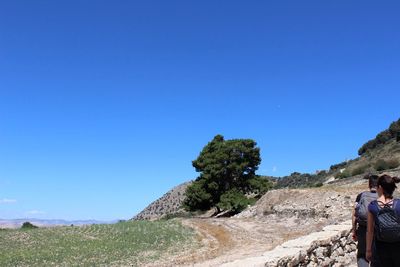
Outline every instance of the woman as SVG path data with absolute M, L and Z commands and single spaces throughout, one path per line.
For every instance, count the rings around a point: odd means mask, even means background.
M 396 187 L 396 183 L 400 182 L 400 178 L 387 175 L 381 175 L 378 179 L 378 188 L 377 186 L 378 199 L 371 202 L 368 208 L 367 235 L 366 257 L 368 261 L 374 262 L 378 261 L 381 266 L 386 267 L 400 267 L 400 241 L 394 240 L 390 240 L 390 242 L 378 234 L 378 214 L 380 215 L 379 220 L 382 221 L 382 209 L 393 208 L 395 209 L 394 213 L 395 219 L 394 223 L 400 225 L 400 201 L 397 199 L 393 199 L 393 193 Z M 375 248 L 374 259 L 372 259 L 373 240 L 375 244 Z M 384 225 L 381 222 L 380 225 Z

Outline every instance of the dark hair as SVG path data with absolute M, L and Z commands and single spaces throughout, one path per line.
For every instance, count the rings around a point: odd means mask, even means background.
M 377 188 L 378 184 L 378 180 L 379 176 L 374 174 L 368 174 L 366 175 L 365 175 L 364 179 L 368 179 L 369 181 L 369 188 Z
M 385 198 L 392 198 L 394 190 L 397 188 L 396 183 L 398 183 L 400 182 L 400 178 L 396 177 L 393 177 L 385 174 L 378 177 L 378 186 L 381 186 L 383 190 L 383 195 L 384 193 Z

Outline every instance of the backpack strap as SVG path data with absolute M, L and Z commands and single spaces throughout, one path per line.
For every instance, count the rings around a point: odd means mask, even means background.
M 386 203 L 377 200 L 378 207 L 381 208 L 392 208 L 392 206 L 394 210 L 395 208 L 395 202 L 392 198 L 392 200 Z M 380 204 L 382 205 L 379 205 Z
M 393 208 L 396 214 L 396 215 L 400 217 L 400 209 L 398 213 L 397 208 L 399 201 L 399 199 L 394 199 L 393 202 Z
M 387 205 L 381 201 L 377 200 L 376 201 L 376 206 L 377 204 L 378 208 L 381 208 L 381 204 L 383 206 Z
M 393 209 L 395 209 L 397 204 L 395 203 L 397 202 L 396 199 L 393 199 L 392 201 L 392 205 Z

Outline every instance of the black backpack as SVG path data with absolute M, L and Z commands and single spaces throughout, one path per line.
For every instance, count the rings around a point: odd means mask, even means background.
M 379 206 L 378 201 L 376 201 L 376 205 L 377 205 L 379 209 L 378 214 L 375 221 L 375 235 L 378 241 L 387 242 L 389 243 L 400 242 L 400 218 L 399 214 L 396 214 L 396 207 L 399 201 L 396 199 L 391 202 L 385 204 L 379 201 L 379 202 L 383 204 L 383 208 Z
M 376 192 L 372 192 L 368 191 L 369 192 L 365 192 L 361 193 L 360 199 L 358 204 L 357 205 L 355 210 L 356 214 L 357 222 L 359 225 L 366 226 L 367 224 L 368 206 L 372 201 L 376 200 L 378 196 Z

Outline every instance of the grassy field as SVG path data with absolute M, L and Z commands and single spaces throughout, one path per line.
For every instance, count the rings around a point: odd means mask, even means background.
M 196 246 L 193 230 L 184 227 L 176 220 L 151 222 L 143 221 L 131 221 L 108 225 L 95 225 L 79 227 L 64 227 L 44 228 L 21 230 L 0 230 L 0 266 L 136 266 L 159 259 L 167 254 L 177 253 L 184 248 Z

